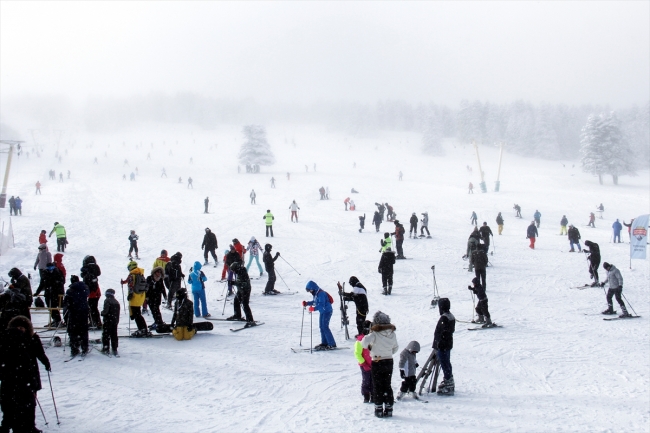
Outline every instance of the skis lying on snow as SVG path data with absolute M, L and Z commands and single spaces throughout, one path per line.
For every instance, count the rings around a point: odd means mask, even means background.
M 316 352 L 326 352 L 338 350 L 348 349 L 348 347 L 335 347 L 330 349 L 324 350 L 326 349 L 306 348 L 291 348 L 291 349 L 294 353 L 298 353 L 311 351 Z
M 469 331 L 480 330 L 482 330 L 494 328 L 498 328 L 502 327 L 502 325 L 498 325 L 494 323 L 490 325 L 486 325 L 478 327 L 472 328 L 468 328 Z
M 618 317 L 607 318 L 603 318 L 603 320 L 608 321 L 619 320 L 628 319 L 639 318 L 642 316 L 635 315 L 637 316 L 631 315 L 630 316 Z
M 571 289 L 575 289 L 582 290 L 590 288 L 592 286 L 589 284 L 584 284 L 586 285 L 578 286 L 568 287 Z
M 243 327 L 237 328 L 231 328 L 230 331 L 234 332 L 238 332 L 245 329 L 252 328 L 259 326 L 264 325 L 264 322 L 255 322 L 255 324 L 254 325 L 247 323 Z

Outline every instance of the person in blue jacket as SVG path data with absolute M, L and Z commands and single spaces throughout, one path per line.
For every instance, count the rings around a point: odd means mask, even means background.
M 321 344 L 317 345 L 314 349 L 319 350 L 330 350 L 337 347 L 332 333 L 329 328 L 329 324 L 333 311 L 333 310 L 328 293 L 323 290 L 314 282 L 310 280 L 306 285 L 306 289 L 313 297 L 313 301 L 303 301 L 303 307 L 309 306 L 313 306 L 315 310 L 319 311 L 320 315 L 319 320 L 319 325 L 321 336 Z
M 620 236 L 621 231 L 622 229 L 622 225 L 619 221 L 618 218 L 613 224 L 612 226 L 613 230 L 613 242 L 616 243 L 621 243 Z
M 204 283 L 208 279 L 201 270 L 202 266 L 199 261 L 195 261 L 191 272 L 188 278 L 188 282 L 191 284 L 191 288 L 194 299 L 194 313 L 196 317 L 208 317 L 212 316 L 208 312 L 206 300 L 205 286 Z M 200 303 L 201 308 L 198 307 Z

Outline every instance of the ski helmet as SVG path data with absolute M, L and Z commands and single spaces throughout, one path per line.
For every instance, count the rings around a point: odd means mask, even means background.
M 127 266 L 127 269 L 130 271 L 137 268 L 138 265 L 137 262 L 133 261 L 130 261 Z
M 265 243 L 265 251 L 270 252 L 272 248 L 272 245 L 267 243 L 266 245 Z
M 177 290 L 175 295 L 177 299 L 183 299 L 187 297 L 187 289 L 185 288 L 181 288 Z

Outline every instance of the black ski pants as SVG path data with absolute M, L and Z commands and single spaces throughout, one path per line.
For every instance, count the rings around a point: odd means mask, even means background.
M 92 324 L 96 327 L 101 327 L 102 323 L 101 322 L 101 316 L 98 308 L 99 298 L 88 298 L 89 311 L 90 319 Z
M 164 323 L 160 309 L 162 294 L 158 294 L 147 298 L 147 302 L 153 318 L 156 325 L 159 325 Z
M 479 300 L 475 309 L 478 315 L 481 315 L 486 317 L 487 318 L 491 318 L 490 314 L 488 310 L 488 299 L 486 298 L 482 300 Z
M 267 225 L 266 228 L 266 237 L 269 237 L 269 232 L 271 237 L 274 237 L 273 232 L 273 230 L 272 225 Z
M 88 338 L 88 324 L 86 319 L 84 322 L 78 323 L 67 323 L 67 331 L 70 339 L 71 353 L 73 355 L 77 355 L 81 346 L 81 351 L 85 353 L 88 352 L 89 345 Z
M 59 308 L 58 301 L 59 297 L 58 294 L 52 294 L 51 290 L 46 290 L 44 294 L 45 301 L 48 308 Z M 53 322 L 57 322 L 61 321 L 61 316 L 59 310 L 51 310 L 51 316 Z
M 2 423 L 0 427 L 0 432 L 8 432 L 11 430 L 16 433 L 30 433 L 35 431 L 35 415 L 36 405 L 35 394 L 27 384 L 20 386 L 13 386 L 3 381 L 0 391 L 0 405 L 3 415 Z
M 365 321 L 367 316 L 363 315 L 358 312 L 357 311 L 356 318 L 356 324 L 358 332 L 357 336 L 363 334 L 363 325 Z
M 421 231 L 421 235 L 425 235 L 424 234 L 425 229 L 427 233 L 427 236 L 430 236 L 430 231 L 429 233 L 428 227 L 423 225 L 420 230 Z
M 218 259 L 216 253 L 215 248 L 210 249 L 206 248 L 204 250 L 204 257 L 206 264 L 208 261 L 208 254 L 210 253 L 214 260 L 216 266 L 217 263 L 218 265 Z
M 250 294 L 250 290 L 238 290 L 236 295 L 234 299 L 234 312 L 236 317 L 241 317 L 241 309 L 242 305 L 247 322 L 251 322 L 254 321 L 253 316 L 251 310 L 249 306 Z
M 403 248 L 402 250 L 403 239 L 399 240 L 396 240 L 396 244 L 397 252 L 398 257 L 403 257 Z
M 380 230 L 380 226 L 381 222 L 377 223 L 375 223 L 376 231 L 377 232 L 381 231 Z
M 273 291 L 277 277 L 276 276 L 274 268 L 267 270 L 268 279 L 265 288 L 265 292 L 268 293 Z
M 590 258 L 589 262 L 589 266 L 590 278 L 594 280 L 597 284 L 599 282 L 598 267 L 599 269 L 600 261 L 600 257 L 599 257 L 595 259 L 594 258 Z
M 409 235 L 413 234 L 413 235 L 417 236 L 417 223 L 415 224 L 411 224 L 410 227 Z
M 384 404 L 392 406 L 394 402 L 394 398 L 391 384 L 393 368 L 393 358 L 386 359 L 372 362 L 373 397 L 374 403 L 380 406 Z
M 415 392 L 417 379 L 416 376 L 409 376 L 404 379 L 403 380 L 400 389 L 401 392 Z
M 117 350 L 118 346 L 118 324 L 116 323 L 114 324 L 110 324 L 108 325 L 104 324 L 102 331 L 102 348 L 108 351 L 111 345 L 113 350 Z
M 371 370 L 366 371 L 361 365 L 360 368 L 362 376 L 361 394 L 365 396 L 373 393 L 373 388 L 372 375 Z
M 65 252 L 65 248 L 67 243 L 67 239 L 64 237 L 60 238 L 57 238 L 57 252 Z
M 611 308 L 613 305 L 612 298 L 615 297 L 619 305 L 623 308 L 625 308 L 625 305 L 623 301 L 621 296 L 622 294 L 622 287 L 617 287 L 619 288 L 609 288 L 606 297 L 608 305 Z
M 129 306 L 130 314 L 130 319 L 135 321 L 139 331 L 146 331 L 147 329 L 147 325 L 145 320 L 143 316 L 142 317 L 141 307 L 139 307 Z
M 475 268 L 474 270 L 476 278 L 477 278 L 485 290 L 487 288 L 486 285 L 486 270 L 484 269 L 480 270 Z
M 175 298 L 175 295 L 178 289 L 180 289 L 181 285 L 181 281 L 179 280 L 174 280 L 176 281 L 171 281 L 169 284 L 167 301 L 168 307 L 171 307 L 172 303 Z
M 382 272 L 382 285 L 385 290 L 388 286 L 392 287 L 393 283 L 393 273 L 391 272 Z
M 133 251 L 135 251 L 136 256 L 138 256 L 138 248 L 137 243 L 131 243 L 130 245 L 129 252 L 129 256 L 131 256 Z

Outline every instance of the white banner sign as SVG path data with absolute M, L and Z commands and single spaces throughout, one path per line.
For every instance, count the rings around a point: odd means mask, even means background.
M 646 259 L 647 231 L 649 219 L 650 215 L 646 214 L 638 217 L 633 221 L 630 233 L 631 238 L 630 249 L 630 259 Z

